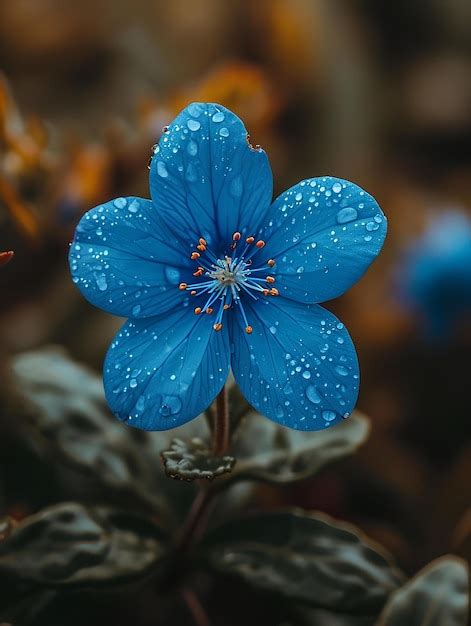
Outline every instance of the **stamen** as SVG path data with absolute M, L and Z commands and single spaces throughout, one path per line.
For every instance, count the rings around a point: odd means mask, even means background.
M 279 291 L 275 288 L 272 288 L 270 291 L 270 295 L 274 296 L 278 296 L 279 295 Z
M 194 313 L 197 315 L 199 315 L 202 311 L 203 310 L 199 307 L 197 307 L 194 309 Z
M 264 247 L 266 245 L 264 241 L 262 240 L 258 240 L 260 241 L 257 241 L 255 245 L 256 245 L 256 247 L 260 249 Z
M 248 334 L 251 334 L 253 332 L 253 328 L 249 325 L 248 324 L 245 328 L 245 332 Z
M 268 275 L 266 278 L 266 282 L 270 284 L 274 283 L 275 282 L 275 278 L 272 276 Z
M 219 322 L 214 324 L 213 327 L 216 332 L 218 332 L 222 329 L 223 325 L 223 324 Z
M 270 267 L 274 267 L 275 263 L 275 260 L 274 259 L 270 259 L 267 261 L 267 265 Z
M 213 312 L 213 308 L 209 307 L 207 307 L 206 310 L 206 314 L 211 315 Z
M 241 239 L 241 233 L 237 231 L 233 234 L 232 238 L 235 243 Z
M 202 268 L 198 268 L 198 270 L 193 273 L 193 276 L 198 277 L 203 275 L 204 271 L 204 269 Z
M 195 260 L 199 258 L 201 255 L 197 252 L 193 252 L 191 255 L 191 260 Z
M 207 244 L 206 240 L 205 239 L 201 237 L 199 240 L 199 244 L 202 245 L 206 246 Z
M 198 293 L 197 292 L 196 290 L 192 290 L 191 292 L 190 290 L 190 295 L 194 296 Z
M 246 238 L 246 243 L 249 244 L 249 245 L 254 243 L 255 239 L 253 236 L 250 236 Z
M 179 289 L 182 290 L 186 290 L 188 285 L 186 285 L 188 284 L 183 282 L 179 284 Z

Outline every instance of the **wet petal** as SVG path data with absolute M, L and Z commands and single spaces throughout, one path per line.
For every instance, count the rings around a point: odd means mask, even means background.
M 269 208 L 272 198 L 272 175 L 266 152 L 253 149 L 247 143 L 247 131 L 239 118 L 221 105 L 213 104 L 193 103 L 183 110 L 163 134 L 151 164 L 150 179 L 151 194 L 157 208 L 170 227 L 179 233 L 184 233 L 194 246 L 200 236 L 214 246 L 218 244 L 225 247 L 235 231 L 256 234 Z
M 117 417 L 132 426 L 146 430 L 166 430 L 184 424 L 198 415 L 209 406 L 226 381 L 230 362 L 228 333 L 225 327 L 219 333 L 212 329 L 213 318 L 207 315 L 197 316 L 188 308 L 180 307 L 176 310 L 158 317 L 138 320 L 129 320 L 117 334 L 106 356 L 104 367 L 104 386 L 108 404 Z
M 190 262 L 182 252 L 181 245 L 160 220 L 151 200 L 129 197 L 115 199 L 88 211 L 82 218 L 78 226 L 70 249 L 69 258 L 73 280 L 86 298 L 94 305 L 116 315 L 128 317 L 144 317 L 157 315 L 177 305 L 181 306 L 188 298 L 187 294 L 178 289 L 179 283 L 191 277 Z
M 305 305 L 283 298 L 260 301 L 247 305 L 247 316 L 253 329 L 251 334 L 245 333 L 243 320 L 235 314 L 231 328 L 231 341 L 233 346 L 232 367 L 237 382 L 248 401 L 261 413 L 278 423 L 299 430 L 315 431 L 329 427 L 341 421 L 353 410 L 357 398 L 359 382 L 359 369 L 355 349 L 348 333 L 343 324 L 332 314 L 318 305 Z
M 267 256 L 276 259 L 275 273 L 277 278 L 277 287 L 282 295 L 291 299 L 304 302 L 321 302 L 340 296 L 361 277 L 381 250 L 387 231 L 386 219 L 374 198 L 353 183 L 337 178 L 323 177 L 302 181 L 282 194 L 274 201 L 269 215 L 270 221 L 262 236 L 268 242 L 265 251 Z

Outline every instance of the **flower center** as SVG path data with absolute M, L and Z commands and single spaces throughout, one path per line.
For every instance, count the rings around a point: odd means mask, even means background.
M 244 294 L 256 300 L 262 296 L 279 296 L 278 290 L 272 286 L 275 281 L 274 277 L 268 274 L 269 268 L 274 267 L 276 261 L 271 259 L 261 261 L 259 252 L 265 247 L 265 242 L 261 240 L 256 241 L 253 236 L 248 237 L 242 242 L 241 232 L 235 232 L 232 237 L 232 241 L 227 254 L 220 259 L 211 252 L 205 239 L 201 237 L 190 258 L 196 263 L 196 271 L 192 274 L 201 281 L 191 284 L 179 283 L 179 290 L 188 290 L 192 296 L 205 296 L 205 303 L 194 308 L 194 313 L 198 315 L 204 312 L 210 315 L 217 309 L 215 321 L 213 325 L 214 330 L 219 331 L 223 328 L 223 313 L 233 306 L 238 307 L 244 320 L 246 332 L 250 334 L 253 330 L 247 319 L 242 300 Z

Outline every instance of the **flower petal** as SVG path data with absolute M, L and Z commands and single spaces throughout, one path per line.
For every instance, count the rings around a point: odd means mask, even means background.
M 295 429 L 311 431 L 323 429 L 339 422 L 351 412 L 356 403 L 359 381 L 359 368 L 354 346 L 344 325 L 332 314 L 318 305 L 305 305 L 282 298 L 261 301 L 247 305 L 247 317 L 253 328 L 252 334 L 247 334 L 244 330 L 245 323 L 235 314 L 231 328 L 233 345 L 232 366 L 235 378 L 247 400 L 260 412 L 276 422 Z
M 381 250 L 387 231 L 386 219 L 374 198 L 353 183 L 338 178 L 322 177 L 302 181 L 279 196 L 271 207 L 269 224 L 262 235 L 267 243 L 265 250 L 267 257 L 276 259 L 277 288 L 284 297 L 303 302 L 321 302 L 340 296 L 361 277 Z
M 235 231 L 256 233 L 269 209 L 272 198 L 272 175 L 267 155 L 263 150 L 253 149 L 247 144 L 247 132 L 241 120 L 229 110 L 218 104 L 194 103 L 183 110 L 163 134 L 152 160 L 150 175 L 150 186 L 152 198 L 160 213 L 172 229 L 187 236 L 187 240 L 193 245 L 203 236 L 208 242 L 226 247 Z
M 73 280 L 87 299 L 96 306 L 114 314 L 127 317 L 141 317 L 154 316 L 169 310 L 176 305 L 188 299 L 187 293 L 178 290 L 178 284 L 191 276 L 190 262 L 181 251 L 181 244 L 160 220 L 151 200 L 129 197 L 115 199 L 88 211 L 82 218 L 78 226 L 70 249 L 69 258 Z
M 226 381 L 230 359 L 228 333 L 225 327 L 219 333 L 213 330 L 211 316 L 196 316 L 187 307 L 180 307 L 176 310 L 154 318 L 127 321 L 117 334 L 106 356 L 104 367 L 104 386 L 108 404 L 117 417 L 132 426 L 146 430 L 167 430 L 188 422 L 209 406 Z

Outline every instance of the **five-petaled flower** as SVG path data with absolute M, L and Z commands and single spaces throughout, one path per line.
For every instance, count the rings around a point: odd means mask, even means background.
M 224 385 L 230 367 L 245 397 L 258 411 L 280 424 L 302 430 L 319 430 L 343 420 L 352 411 L 358 394 L 359 369 L 354 346 L 342 322 L 317 304 L 338 296 L 360 278 L 380 250 L 386 234 L 386 220 L 375 200 L 358 186 L 335 177 L 305 179 L 272 201 L 272 176 L 267 156 L 259 146 L 251 147 L 242 120 L 221 105 L 192 103 L 164 131 L 150 164 L 150 200 L 135 197 L 117 198 L 86 213 L 79 224 L 69 253 L 73 279 L 89 302 L 113 314 L 129 318 L 113 341 L 104 363 L 104 383 L 107 400 L 116 416 L 129 424 L 147 430 L 161 430 L 179 426 L 205 410 Z

